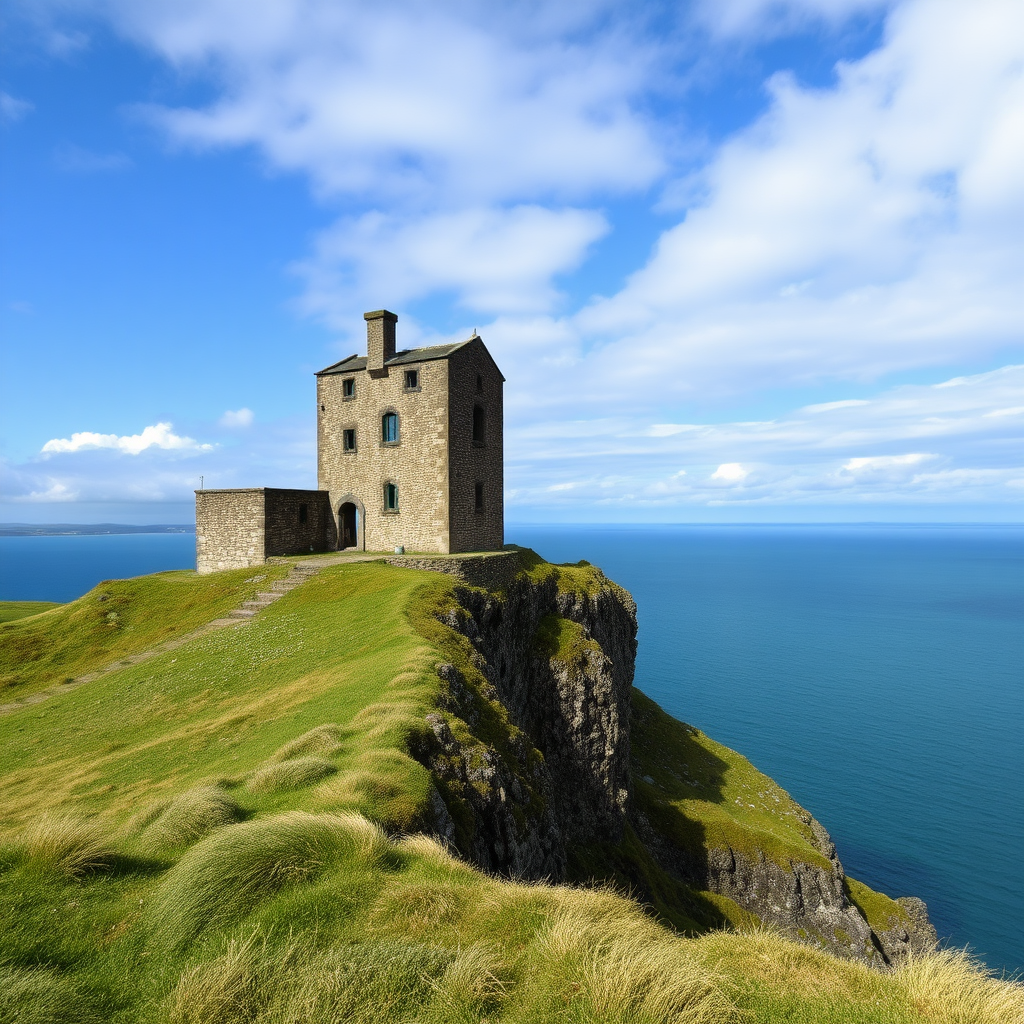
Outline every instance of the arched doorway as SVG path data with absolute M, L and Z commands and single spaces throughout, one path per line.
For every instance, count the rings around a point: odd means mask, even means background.
M 359 546 L 359 515 L 357 506 L 351 501 L 342 503 L 339 509 L 339 549 L 354 548 Z

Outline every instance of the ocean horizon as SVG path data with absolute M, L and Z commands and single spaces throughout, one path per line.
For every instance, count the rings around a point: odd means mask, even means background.
M 848 873 L 891 895 L 923 897 L 943 941 L 969 948 L 997 972 L 1024 970 L 1024 944 L 1018 922 L 1024 915 L 1024 896 L 1018 883 L 1020 849 L 1024 849 L 1024 802 L 1020 798 L 1024 752 L 1024 524 L 508 525 L 505 539 L 533 548 L 550 561 L 590 560 L 635 596 L 640 627 L 636 685 L 671 713 L 742 753 L 807 807 L 828 828 Z M 192 534 L 130 534 L 0 537 L 0 600 L 72 600 L 104 579 L 195 567 Z

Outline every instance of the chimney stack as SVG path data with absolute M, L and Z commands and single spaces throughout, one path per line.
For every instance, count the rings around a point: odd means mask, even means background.
M 383 371 L 386 362 L 395 356 L 396 348 L 396 337 L 395 326 L 398 316 L 385 309 L 364 313 L 364 318 L 367 323 L 367 350 L 368 354 L 367 371 Z

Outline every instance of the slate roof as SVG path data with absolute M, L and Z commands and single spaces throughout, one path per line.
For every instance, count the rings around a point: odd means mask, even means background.
M 385 362 L 385 366 L 399 366 L 405 364 L 444 359 L 448 358 L 458 349 L 477 339 L 474 337 L 461 342 L 418 348 L 397 352 L 395 356 Z M 316 375 L 333 375 L 365 370 L 367 362 L 367 356 L 352 355 L 320 371 Z

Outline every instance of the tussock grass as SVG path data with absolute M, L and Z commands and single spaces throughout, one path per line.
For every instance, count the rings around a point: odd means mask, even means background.
M 564 899 L 564 906 L 541 936 L 536 957 L 544 966 L 544 976 L 539 986 L 544 992 L 542 1018 L 577 1023 L 600 1021 L 604 1024 L 723 1024 L 738 1019 L 733 1006 L 721 989 L 721 980 L 685 944 L 640 915 L 623 914 L 625 901 L 601 893 L 575 893 Z
M 926 1019 L 944 1024 L 1020 1024 L 1024 1019 L 1024 985 L 999 980 L 963 950 L 938 950 L 923 956 L 913 956 L 895 972 L 895 980 L 904 989 L 913 1005 Z
M 281 762 L 305 755 L 318 755 L 328 757 L 338 752 L 342 747 L 342 727 L 335 724 L 324 724 L 310 730 L 279 748 L 268 760 L 272 762 Z
M 258 769 L 251 774 L 246 783 L 246 788 L 252 793 L 274 793 L 298 789 L 315 784 L 338 771 L 336 764 L 321 757 L 307 756 L 269 764 Z
M 142 832 L 141 842 L 145 849 L 183 847 L 195 843 L 216 828 L 242 820 L 245 816 L 245 812 L 222 787 L 212 785 L 197 787 L 187 791 L 169 803 Z
M 119 861 L 119 854 L 104 827 L 92 821 L 61 814 L 42 814 L 20 835 L 20 846 L 28 863 L 36 867 L 57 872 L 70 878 L 77 878 L 111 869 Z
M 390 845 L 380 828 L 356 814 L 316 815 L 294 810 L 271 818 L 240 823 L 217 830 L 186 852 L 160 884 L 150 916 L 154 936 L 161 945 L 176 946 L 187 942 L 209 924 L 234 920 L 251 911 L 264 899 L 288 885 L 311 880 L 343 858 L 365 865 L 376 863 L 390 851 Z

